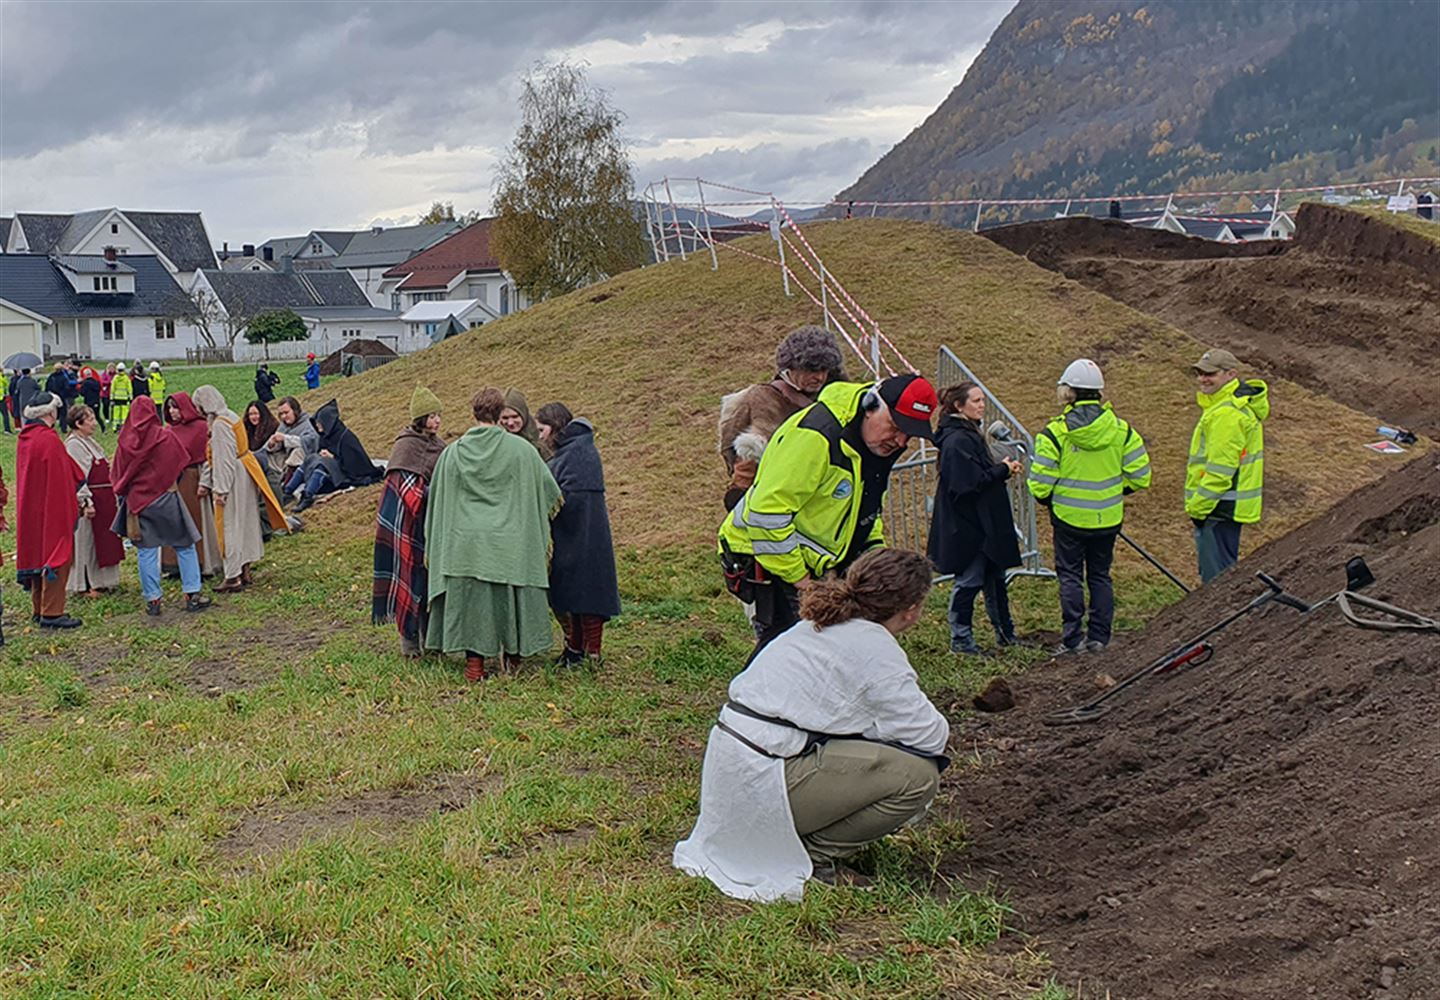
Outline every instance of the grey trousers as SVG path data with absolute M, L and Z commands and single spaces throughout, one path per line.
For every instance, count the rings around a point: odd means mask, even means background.
M 807 754 L 785 761 L 785 772 L 790 805 L 798 834 L 813 860 L 824 863 L 840 859 L 893 832 L 925 812 L 933 800 L 939 784 L 939 770 L 934 761 L 888 746 L 863 740 L 830 740 Z
M 1241 525 L 1229 520 L 1207 519 L 1193 531 L 1197 554 L 1198 569 L 1203 583 L 1207 583 L 1238 561 L 1241 535 Z

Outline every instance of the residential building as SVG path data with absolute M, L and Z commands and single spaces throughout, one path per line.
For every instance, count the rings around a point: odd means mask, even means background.
M 17 213 L 4 230 L 4 249 L 7 254 L 89 256 L 102 254 L 112 247 L 120 257 L 154 255 L 186 292 L 193 286 L 196 274 L 203 269 L 216 267 L 216 259 L 201 215 L 197 212 L 157 212 L 107 208 L 71 214 Z
M 391 292 L 397 280 L 383 277 L 386 271 L 463 228 L 460 222 L 448 222 L 389 228 L 377 226 L 365 231 L 313 231 L 303 238 L 287 237 L 269 241 L 259 247 L 262 255 L 268 246 L 275 260 L 292 257 L 295 270 L 344 270 L 350 273 L 375 307 L 392 308 Z
M 405 353 L 423 348 L 453 335 L 467 331 L 499 317 L 497 313 L 478 299 L 450 300 L 452 299 L 419 301 L 398 317 L 405 328 L 406 350 L 397 349 L 397 353 Z
M 285 260 L 278 271 L 204 270 L 196 283 L 200 294 L 216 302 L 217 341 L 229 341 L 229 333 L 234 333 L 234 358 L 248 360 L 265 355 L 264 345 L 248 345 L 242 337 L 246 322 L 258 313 L 278 309 L 291 309 L 303 319 L 311 334 L 307 341 L 269 346 L 269 357 L 301 357 L 308 352 L 327 354 L 353 339 L 378 339 L 400 352 L 405 332 L 397 311 L 374 307 L 349 271 L 286 269 L 290 262 Z
M 442 301 L 454 304 L 476 301 L 486 308 L 479 311 L 469 310 L 470 317 L 482 322 L 520 310 L 529 304 L 495 257 L 490 245 L 493 217 L 475 222 L 384 272 L 383 278 L 389 291 L 391 308 L 409 310 L 421 303 Z
M 35 335 L 39 335 L 38 353 L 44 356 L 123 360 L 179 358 L 198 343 L 198 331 L 186 320 L 188 297 L 165 261 L 151 254 L 121 256 L 113 251 L 103 255 L 47 255 L 8 252 L 0 255 L 0 329 L 7 349 L 13 338 L 26 341 L 23 349 L 36 350 Z

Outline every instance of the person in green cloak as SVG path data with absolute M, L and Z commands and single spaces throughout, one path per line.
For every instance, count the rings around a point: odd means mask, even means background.
M 426 649 L 466 655 L 465 678 L 473 683 L 485 679 L 487 659 L 508 668 L 524 657 L 548 650 L 551 644 L 548 590 L 549 520 L 560 510 L 562 492 L 534 446 L 499 426 L 506 397 L 496 388 L 484 388 L 471 400 L 476 426 L 444 449 L 435 465 L 426 514 L 429 619 L 425 639 Z

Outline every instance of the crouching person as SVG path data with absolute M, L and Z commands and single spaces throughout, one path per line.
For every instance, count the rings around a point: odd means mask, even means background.
M 831 884 L 843 876 L 838 861 L 920 817 L 935 797 L 949 734 L 948 722 L 919 688 L 917 677 L 896 637 L 920 619 L 932 572 L 924 555 L 900 549 L 877 549 L 860 556 L 843 579 L 817 580 L 801 594 L 801 621 L 764 648 L 729 686 L 729 697 L 710 733 L 701 778 L 700 815 L 689 838 L 675 845 L 672 863 L 689 874 L 706 877 L 730 897 L 753 900 L 801 899 L 805 881 L 813 876 Z

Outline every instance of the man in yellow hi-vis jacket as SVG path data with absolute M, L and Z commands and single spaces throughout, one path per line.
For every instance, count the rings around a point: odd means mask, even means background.
M 799 591 L 830 570 L 842 571 L 867 548 L 884 544 L 880 514 L 891 468 L 913 437 L 932 438 L 931 419 L 939 405 L 932 385 L 918 374 L 896 375 L 872 384 L 836 382 L 821 391 L 816 403 L 791 415 L 776 430 L 761 457 L 755 480 L 719 528 L 719 549 L 729 591 L 753 607 L 752 619 L 758 639 L 754 654 L 799 620 Z
M 1259 521 L 1262 508 L 1264 445 L 1263 423 L 1270 413 L 1267 383 L 1258 379 L 1240 380 L 1238 359 L 1226 349 L 1210 349 L 1193 365 L 1199 388 L 1196 398 L 1202 412 L 1192 435 L 1185 488 L 1185 511 L 1193 523 L 1201 581 L 1208 582 L 1238 560 L 1241 526 Z

